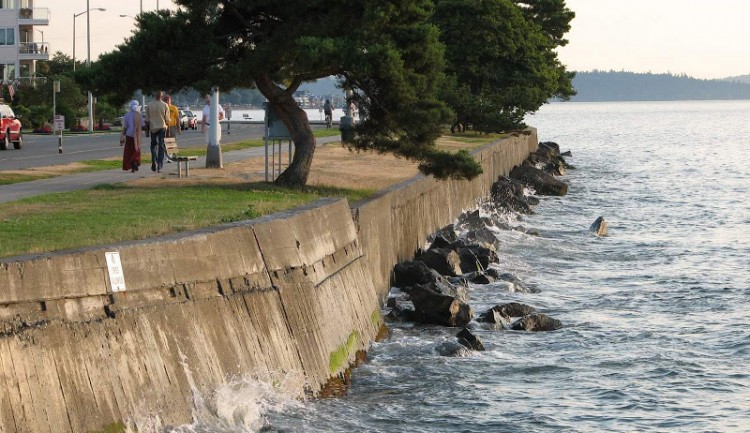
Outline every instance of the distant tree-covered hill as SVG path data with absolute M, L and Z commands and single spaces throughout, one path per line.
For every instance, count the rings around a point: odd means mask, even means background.
M 642 73 L 607 71 L 599 71 L 595 70 L 590 72 L 577 72 L 573 84 L 578 93 L 570 100 L 577 101 L 659 101 L 682 100 L 719 100 L 750 99 L 750 83 L 746 83 L 739 80 L 712 80 L 698 79 L 683 75 Z

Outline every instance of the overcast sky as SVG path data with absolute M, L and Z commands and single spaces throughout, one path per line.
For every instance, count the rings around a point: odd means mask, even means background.
M 638 72 L 661 72 L 684 73 L 699 78 L 720 78 L 750 73 L 750 0 L 567 0 L 568 7 L 577 13 L 568 36 L 570 44 L 560 50 L 560 59 L 572 70 L 626 70 Z M 91 12 L 91 52 L 93 61 L 101 53 L 110 51 L 128 36 L 133 28 L 133 19 L 119 18 L 120 14 L 136 16 L 142 2 L 144 10 L 154 10 L 158 4 L 155 0 L 90 0 L 90 8 L 106 7 L 106 12 Z M 50 27 L 40 27 L 51 46 L 51 52 L 60 51 L 72 55 L 73 15 L 86 10 L 86 0 L 35 0 L 35 7 L 49 7 L 52 13 Z M 76 58 L 86 58 L 86 14 L 76 18 Z M 159 0 L 159 8 L 174 7 L 170 0 Z M 186 54 L 190 45 L 199 41 L 186 41 Z

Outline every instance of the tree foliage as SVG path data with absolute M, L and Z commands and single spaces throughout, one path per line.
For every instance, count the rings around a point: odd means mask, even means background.
M 135 32 L 113 52 L 105 54 L 91 70 L 82 71 L 77 77 L 98 94 L 110 93 L 123 103 L 136 89 L 176 91 L 191 86 L 205 93 L 214 84 L 226 91 L 236 88 L 258 88 L 290 132 L 295 145 L 294 160 L 276 183 L 299 188 L 306 183 L 316 144 L 305 113 L 292 97 L 302 82 L 336 75 L 362 115 L 346 145 L 352 149 L 392 153 L 419 162 L 421 171 L 439 178 L 473 178 L 482 169 L 467 153 L 440 152 L 434 144 L 453 111 L 457 119 L 483 132 L 506 131 L 522 127 L 524 114 L 537 109 L 552 96 L 566 98 L 574 93 L 571 84 L 572 74 L 560 63 L 554 49 L 567 43 L 564 37 L 574 16 L 562 0 L 286 0 L 176 0 L 178 11 L 163 10 L 139 15 Z
M 252 1 L 178 0 L 179 10 L 144 14 L 138 17 L 138 30 L 114 52 L 104 55 L 89 75 L 80 77 L 102 92 L 116 92 L 123 101 L 135 89 L 176 89 L 191 85 L 203 91 L 217 83 L 225 90 L 237 87 L 255 87 L 267 98 L 289 130 L 295 145 L 295 159 L 276 182 L 293 187 L 304 187 L 316 144 L 304 111 L 297 106 L 292 94 L 304 82 L 333 75 L 340 78 L 344 87 L 350 89 L 363 119 L 355 128 L 355 138 L 348 144 L 355 149 L 394 153 L 420 162 L 425 171 L 441 177 L 472 177 L 480 172 L 479 165 L 460 156 L 444 154 L 436 149 L 435 141 L 449 112 L 436 96 L 436 87 L 443 70 L 443 53 L 437 28 L 428 21 L 433 8 L 430 0 L 365 0 L 354 2 L 339 0 Z M 188 56 L 184 52 L 184 40 L 196 41 Z
M 554 48 L 568 42 L 562 39 L 574 14 L 565 8 L 564 0 L 531 0 L 515 3 L 509 0 L 438 0 L 433 20 L 441 31 L 441 40 L 446 46 L 447 73 L 450 77 L 443 88 L 442 97 L 453 108 L 458 123 L 469 124 L 476 130 L 486 132 L 501 132 L 524 127 L 523 119 L 526 112 L 535 111 L 551 97 L 567 98 L 574 93 L 571 83 L 572 76 L 558 60 Z

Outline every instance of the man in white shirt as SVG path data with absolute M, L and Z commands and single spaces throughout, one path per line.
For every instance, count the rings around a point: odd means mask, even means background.
M 210 144 L 210 137 L 209 139 L 208 134 L 210 123 L 210 97 L 208 94 L 205 98 L 205 104 L 202 110 L 201 131 L 205 134 L 206 138 L 208 144 Z M 222 106 L 219 103 L 218 107 L 218 117 L 219 121 L 224 120 L 225 116 L 225 112 Z M 217 139 L 220 143 L 221 133 L 221 126 L 217 124 Z

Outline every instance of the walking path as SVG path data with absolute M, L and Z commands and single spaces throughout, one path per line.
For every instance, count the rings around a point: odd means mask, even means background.
M 148 165 L 144 165 L 137 173 L 124 172 L 120 169 L 116 169 L 65 175 L 31 181 L 0 186 L 0 203 L 8 202 L 28 197 L 49 193 L 58 193 L 90 188 L 102 184 L 108 184 L 125 182 L 140 178 L 155 176 Z M 222 153 L 223 162 L 228 163 L 239 161 L 255 157 L 261 157 L 265 155 L 265 147 L 255 147 L 234 151 Z M 315 138 L 317 145 L 340 141 L 340 136 Z M 205 166 L 205 157 L 199 157 L 192 163 L 197 167 Z M 165 164 L 165 169 L 176 168 L 176 163 L 171 164 Z

